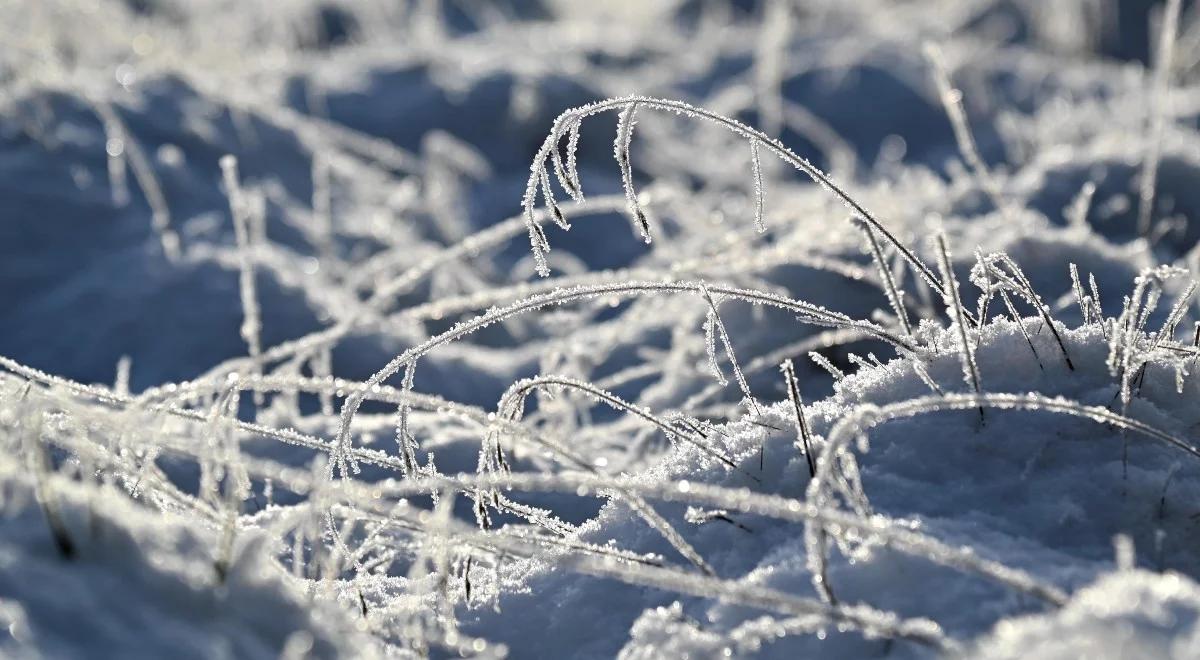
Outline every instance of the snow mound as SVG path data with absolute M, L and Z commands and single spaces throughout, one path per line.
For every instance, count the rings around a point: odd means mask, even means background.
M 905 644 L 882 638 L 885 626 L 929 626 L 951 651 L 1013 616 L 1052 611 L 1074 590 L 1113 571 L 1113 537 L 1126 534 L 1137 545 L 1145 566 L 1200 576 L 1200 566 L 1190 549 L 1200 542 L 1188 503 L 1200 495 L 1200 464 L 1193 451 L 1122 424 L 1144 424 L 1169 437 L 1194 443 L 1200 413 L 1190 403 L 1200 392 L 1192 378 L 1178 391 L 1175 373 L 1190 367 L 1190 358 L 1161 355 L 1149 362 L 1137 393 L 1121 415 L 1120 385 L 1107 366 L 1111 347 L 1100 325 L 1060 331 L 1061 344 L 1034 318 L 1020 324 L 997 319 L 981 330 L 975 355 L 985 394 L 968 395 L 956 333 L 929 325 L 919 329 L 928 353 L 863 367 L 837 383 L 835 396 L 804 406 L 822 483 L 812 479 L 796 433 L 794 408 L 783 402 L 710 435 L 738 464 L 732 470 L 696 447 L 680 443 L 655 467 L 632 481 L 653 492 L 680 490 L 659 510 L 727 583 L 714 589 L 715 601 L 595 580 L 558 569 L 545 557 L 512 566 L 510 576 L 530 590 L 500 597 L 500 613 L 479 613 L 479 629 L 487 629 L 521 653 L 544 653 L 566 641 L 538 634 L 519 615 L 536 599 L 552 598 L 558 605 L 546 614 L 553 629 L 567 631 L 580 655 L 603 656 L 620 650 L 627 657 L 650 657 L 657 651 L 785 657 L 819 653 L 852 658 L 886 651 L 904 657 L 926 657 L 930 649 L 916 634 Z M 679 556 L 628 507 L 613 500 L 580 533 L 581 540 L 670 557 Z M 858 513 L 873 526 L 806 525 L 767 516 L 752 502 L 736 499 L 742 491 Z M 821 600 L 820 571 L 836 609 L 788 618 L 767 615 L 738 596 L 738 587 L 762 588 Z M 730 488 L 725 508 L 691 498 L 702 485 Z M 931 543 L 914 545 L 904 534 L 914 534 Z
M 60 657 L 293 658 L 375 657 L 375 647 L 346 611 L 312 599 L 270 559 L 272 541 L 260 531 L 250 530 L 238 534 L 223 579 L 216 568 L 220 534 L 193 520 L 154 513 L 103 486 L 87 487 L 58 478 L 36 487 L 28 473 L 16 473 L 14 462 L 6 458 L 0 472 L 0 616 L 8 633 L 0 642 L 0 651 L 12 658 Z M 65 551 L 56 545 L 51 519 L 55 520 L 69 547 Z
M 1144 660 L 1193 658 L 1200 654 L 1200 585 L 1187 577 L 1173 573 L 1159 574 L 1138 570 L 1110 574 L 1082 589 L 1060 610 L 1052 614 L 1024 617 L 1004 621 L 971 652 L 971 657 L 987 660 L 999 660 L 1007 658 L 1033 658 L 1044 660 L 1083 658 Z

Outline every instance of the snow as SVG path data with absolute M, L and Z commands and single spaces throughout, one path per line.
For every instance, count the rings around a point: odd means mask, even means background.
M 635 2 L 378 0 L 0 0 L 0 242 L 0 654 L 10 657 L 468 657 L 659 658 L 1197 657 L 1200 447 L 1197 201 L 1200 14 L 1176 1 L 1036 0 Z
M 347 613 L 306 596 L 307 589 L 267 560 L 271 538 L 253 529 L 238 537 L 226 580 L 219 580 L 214 570 L 215 533 L 183 518 L 153 515 L 110 488 L 88 487 L 57 480 L 52 484 L 54 505 L 77 549 L 69 561 L 57 552 L 28 476 L 12 471 L 20 465 L 6 460 L 3 478 L 3 518 L 0 524 L 0 588 L 7 633 L 0 648 L 7 657 L 269 657 L 286 649 L 300 657 L 307 653 L 323 657 L 371 657 L 377 654 L 375 645 Z
M 869 451 L 853 445 L 858 476 L 844 475 L 862 486 L 872 514 L 956 548 L 971 548 L 975 556 L 1027 572 L 1033 582 L 1070 593 L 1113 570 L 1112 538 L 1118 534 L 1131 534 L 1143 565 L 1194 574 L 1197 568 L 1189 550 L 1196 541 L 1187 503 L 1200 486 L 1200 465 L 1183 451 L 1090 420 L 1066 425 L 1051 412 L 1010 410 L 1014 400 L 986 410 L 983 423 L 973 405 L 959 404 L 958 410 L 909 416 L 899 408 L 928 397 L 946 407 L 912 368 L 912 359 L 864 369 L 838 382 L 836 395 L 807 407 L 822 462 L 830 439 L 858 415 L 887 421 L 870 430 Z M 543 593 L 563 594 L 549 615 L 555 629 L 567 631 L 584 652 L 611 653 L 612 640 L 632 624 L 631 658 L 655 648 L 745 649 L 746 627 L 793 628 L 781 621 L 757 622 L 755 610 L 696 598 L 676 607 L 675 596 L 591 581 L 555 570 L 553 565 L 534 559 L 520 568 L 531 592 L 501 599 L 501 614 L 481 614 L 485 628 Z M 935 565 L 918 552 L 908 557 L 882 538 L 849 534 L 839 543 L 828 570 L 830 584 L 840 602 L 868 602 L 906 617 L 935 620 L 951 637 L 966 641 L 1025 613 L 1046 611 L 1048 603 L 974 574 Z M 981 337 L 977 355 L 986 393 L 996 397 L 1032 392 L 1101 408 L 1118 393 L 1106 366 L 1107 345 L 1098 327 L 1066 332 L 1064 338 L 1077 367 L 1068 371 L 1047 331 L 1036 335 L 1037 321 L 1025 321 L 1045 367 L 1039 367 L 1021 333 L 1012 322 L 996 321 Z M 786 401 L 765 411 L 759 422 L 787 430 L 779 434 L 746 421 L 727 427 L 728 453 L 741 456 L 740 472 L 726 470 L 693 447 L 681 444 L 643 481 L 705 483 L 815 501 L 817 497 L 789 418 L 791 411 Z M 685 524 L 681 505 L 666 514 L 719 575 L 738 575 L 754 584 L 814 596 L 802 527 L 737 510 L 699 525 Z M 1165 431 L 1183 434 L 1200 422 L 1187 397 L 1175 392 L 1174 361 L 1167 359 L 1149 368 L 1134 414 Z M 627 508 L 610 503 L 586 529 L 584 538 L 600 544 L 613 538 L 626 548 L 669 555 L 669 551 Z M 925 364 L 930 380 L 945 392 L 966 392 L 954 333 L 925 326 L 928 344 L 938 352 Z M 880 641 L 835 634 L 836 643 L 792 633 L 770 645 L 769 654 L 790 657 L 832 649 L 852 657 L 880 652 Z M 560 640 L 539 638 L 521 625 L 503 638 L 534 653 L 550 652 Z M 836 631 L 836 623 L 818 618 L 794 629 Z M 888 651 L 922 656 L 919 647 Z M 767 458 L 758 470 L 758 444 Z M 687 620 L 706 622 L 703 627 L 683 625 Z
M 1004 622 L 974 650 L 975 658 L 1008 658 L 1027 657 L 1031 649 L 1044 658 L 1112 657 L 1133 658 L 1188 658 L 1200 651 L 1200 641 L 1196 629 L 1200 590 L 1193 580 L 1174 573 L 1158 574 L 1146 571 L 1130 571 L 1107 575 L 1093 584 L 1079 590 L 1069 603 L 1053 615 L 1019 618 Z

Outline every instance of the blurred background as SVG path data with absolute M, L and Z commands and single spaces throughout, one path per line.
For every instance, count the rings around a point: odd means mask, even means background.
M 957 175 L 958 150 L 920 46 L 938 42 L 964 100 L 984 160 L 1003 171 L 1037 170 L 1039 181 L 1022 183 L 1028 203 L 1055 220 L 1096 165 L 1047 164 L 1058 147 L 1140 133 L 1161 3 L 1126 0 L 779 1 L 645 0 L 294 0 L 2 0 L 0 12 L 0 354 L 84 382 L 111 382 L 119 359 L 130 356 L 133 389 L 198 376 L 220 362 L 246 354 L 234 225 L 218 159 L 230 153 L 261 217 L 261 242 L 253 256 L 264 348 L 306 335 L 356 312 L 371 320 L 337 343 L 333 360 L 337 374 L 364 378 L 404 346 L 479 306 L 467 301 L 440 316 L 393 317 L 396 310 L 531 280 L 532 266 L 521 234 L 494 247 L 482 258 L 384 295 L 363 311 L 364 302 L 420 259 L 518 213 L 531 158 L 560 111 L 604 97 L 638 94 L 684 99 L 759 126 L 847 184 Z M 695 238 L 649 249 L 637 240 L 618 211 L 565 232 L 550 229 L 559 271 L 660 266 L 703 253 L 716 215 L 745 211 L 746 157 L 709 160 L 687 154 L 729 146 L 725 138 L 660 120 L 646 120 L 646 138 L 635 140 L 635 174 L 640 182 L 659 181 L 661 221 Z M 620 193 L 620 178 L 610 150 L 614 118 L 599 117 L 585 128 L 579 157 L 588 194 Z M 1173 72 L 1178 81 L 1192 80 L 1200 54 L 1200 16 L 1185 2 Z M 1111 149 L 1097 201 L 1129 193 L 1141 148 Z M 540 323 L 507 325 L 476 340 L 484 348 L 510 346 L 554 329 Z M 797 295 L 822 302 L 822 290 L 793 264 L 763 276 Z M 491 402 L 510 377 L 483 369 L 481 392 L 440 381 L 426 385 L 468 399 Z M 1169 182 L 1193 171 L 1168 148 L 1162 178 L 1184 205 L 1193 186 Z M 987 211 L 966 201 L 949 210 L 961 214 Z M 1192 120 L 1180 91 L 1180 125 Z M 808 183 L 774 168 L 794 188 Z

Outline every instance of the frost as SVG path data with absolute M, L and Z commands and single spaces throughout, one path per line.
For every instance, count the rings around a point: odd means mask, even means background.
M 138 2 L 11 2 L 0 32 L 1 207 L 0 466 L 0 655 L 16 657 L 938 657 L 1196 657 L 1197 499 L 1200 494 L 1200 318 L 1196 305 L 1199 27 L 1177 0 L 1114 12 L 1105 2 L 643 2 L 622 4 L 568 2 Z
M 1170 78 L 1172 70 L 1182 3 L 1178 0 L 1167 0 L 1161 20 L 1161 33 L 1158 38 L 1151 91 L 1150 118 L 1146 147 L 1139 184 L 1137 227 L 1139 234 L 1145 236 L 1150 233 L 1155 197 L 1156 186 L 1161 157 L 1163 134 L 1165 128 Z

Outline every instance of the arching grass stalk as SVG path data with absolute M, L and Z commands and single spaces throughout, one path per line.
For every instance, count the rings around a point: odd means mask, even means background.
M 627 117 L 633 108 L 663 111 L 712 123 L 751 141 L 801 172 L 842 201 L 853 213 L 859 216 L 897 250 L 929 287 L 940 294 L 944 292 L 934 272 L 900 241 L 870 212 L 819 169 L 778 140 L 737 120 L 681 101 L 640 96 L 630 96 L 604 100 L 567 110 L 558 116 L 532 162 L 528 181 L 522 201 L 538 274 L 549 276 L 549 268 L 546 255 L 550 247 L 533 214 L 539 193 L 551 209 L 557 206 L 546 172 L 553 168 L 560 184 L 565 190 L 578 192 L 578 173 L 572 160 L 569 167 L 554 167 L 562 158 L 555 155 L 563 138 L 570 135 L 572 148 L 578 141 L 575 132 L 584 119 L 601 113 L 615 111 Z M 634 214 L 644 217 L 639 207 Z
M 936 412 L 984 407 L 1000 410 L 1041 411 L 1089 420 L 1135 433 L 1200 460 L 1200 450 L 1181 439 L 1144 422 L 1122 415 L 1100 406 L 1089 406 L 1070 400 L 1030 394 L 984 393 L 980 394 L 950 394 L 942 396 L 925 396 L 882 406 L 865 405 L 839 420 L 831 430 L 818 460 L 816 477 L 810 482 L 805 495 L 808 505 L 822 509 L 833 505 L 834 498 L 830 489 L 835 487 L 846 495 L 845 479 L 834 478 L 834 470 L 854 460 L 849 451 L 850 444 L 870 430 L 887 422 Z M 814 518 L 806 527 L 806 543 L 808 547 L 810 565 L 824 566 L 827 549 L 822 539 L 827 522 Z M 814 587 L 821 589 L 819 572 L 813 572 Z
M 701 291 L 701 282 L 629 282 L 592 286 L 583 286 L 530 297 L 493 310 L 458 324 L 397 356 L 349 395 L 342 406 L 340 425 L 335 444 L 338 449 L 330 468 L 336 468 L 344 474 L 356 469 L 350 447 L 350 431 L 353 418 L 368 392 L 398 371 L 439 346 L 457 341 L 463 337 L 502 320 L 547 307 L 601 297 L 623 297 L 657 294 Z M 858 329 L 904 350 L 917 352 L 916 345 L 873 323 L 855 319 L 819 306 L 767 292 L 716 285 L 705 285 L 711 293 L 751 303 L 771 306 L 795 313 L 797 319 L 802 322 L 829 327 Z
M 516 421 L 520 419 L 525 399 L 533 390 L 549 387 L 561 387 L 581 392 L 607 405 L 615 410 L 627 412 L 652 424 L 670 438 L 674 438 L 692 445 L 711 458 L 715 459 L 732 470 L 741 471 L 733 461 L 717 449 L 710 446 L 703 437 L 697 437 L 693 434 L 680 432 L 679 427 L 645 409 L 634 405 L 613 394 L 585 381 L 564 376 L 554 375 L 542 375 L 532 378 L 519 380 L 508 388 L 497 407 L 500 417 Z

